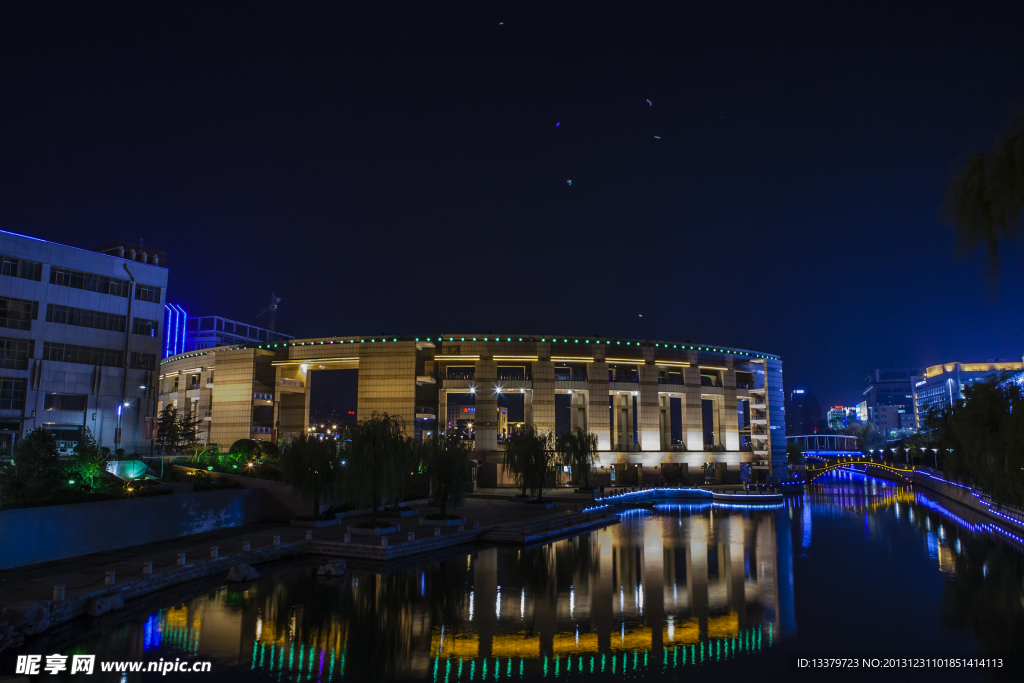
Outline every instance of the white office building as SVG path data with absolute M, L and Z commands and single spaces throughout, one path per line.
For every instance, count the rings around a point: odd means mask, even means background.
M 18 440 L 38 426 L 54 433 L 62 450 L 69 452 L 87 427 L 102 445 L 111 449 L 124 448 L 128 453 L 148 451 L 144 418 L 155 416 L 155 377 L 163 340 L 164 297 L 168 279 L 165 253 L 126 243 L 111 243 L 89 251 L 36 238 L 0 230 L 0 344 L 3 366 L 0 370 L 0 457 L 10 456 Z

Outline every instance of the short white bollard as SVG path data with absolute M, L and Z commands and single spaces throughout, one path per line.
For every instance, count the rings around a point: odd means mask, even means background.
M 177 556 L 177 564 L 178 566 L 182 566 L 186 564 L 186 553 L 178 553 Z
M 106 571 L 105 585 L 115 585 L 115 571 L 113 570 Z
M 415 532 L 410 531 L 412 532 L 408 532 L 408 541 L 413 542 L 411 541 L 415 541 Z
M 250 551 L 251 546 L 250 545 L 250 541 L 244 541 L 242 544 L 242 551 Z
M 346 543 L 350 543 L 351 541 L 351 535 L 347 533 L 343 535 L 343 542 Z
M 388 544 L 388 538 L 387 536 L 383 536 L 382 538 L 381 536 L 381 546 L 387 546 Z
M 276 546 L 280 546 L 281 544 L 281 537 L 278 535 L 274 536 L 273 537 L 273 545 Z
M 219 547 L 217 546 L 212 546 L 210 550 L 210 557 L 211 559 L 215 559 L 219 557 Z
M 313 538 L 313 533 L 311 530 L 307 530 L 309 531 L 306 531 L 305 540 L 310 540 L 310 542 Z
M 53 602 L 59 602 L 65 600 L 65 585 L 54 585 L 53 590 Z
M 152 567 L 153 563 L 150 561 L 143 563 L 142 572 L 143 575 L 152 575 L 153 572 Z
M 440 527 L 435 527 L 434 530 L 434 536 L 437 537 L 441 536 L 441 531 Z

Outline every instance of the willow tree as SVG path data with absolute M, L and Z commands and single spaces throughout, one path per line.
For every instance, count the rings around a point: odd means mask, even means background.
M 403 495 L 408 473 L 414 462 L 414 450 L 411 440 L 403 436 L 403 424 L 399 417 L 374 411 L 369 419 L 363 420 L 347 430 L 342 440 L 343 475 L 343 491 L 347 502 L 354 507 L 371 506 L 371 524 L 377 525 L 378 507 L 390 502 L 399 502 Z
M 338 469 L 337 443 L 332 440 L 322 440 L 304 433 L 295 437 L 285 448 L 281 456 L 281 475 L 303 502 L 312 506 L 314 518 L 320 514 L 320 505 L 325 498 L 331 498 L 337 493 L 341 479 Z
M 528 424 L 518 433 L 507 438 L 504 463 L 507 470 L 512 477 L 517 486 L 521 487 L 522 495 L 525 496 L 528 488 L 537 492 L 538 498 L 542 497 L 542 493 L 548 473 L 552 471 L 555 459 L 550 432 L 543 432 Z
M 990 153 L 970 153 L 962 167 L 955 175 L 946 193 L 943 211 L 955 226 L 958 249 L 961 253 L 971 252 L 980 247 L 985 247 L 987 256 L 986 271 L 994 292 L 998 292 L 999 241 L 1015 239 L 1022 228 L 1022 215 L 1024 211 L 1024 106 L 1020 114 L 1003 136 L 996 140 Z
M 555 448 L 560 464 L 570 466 L 572 470 L 573 478 L 577 484 L 582 480 L 584 487 L 589 489 L 589 475 L 596 460 L 597 448 L 597 436 L 581 427 L 577 427 L 558 436 L 555 440 Z
M 425 441 L 422 446 L 421 451 L 435 501 L 439 504 L 442 516 L 447 516 L 447 506 L 456 504 L 463 500 L 468 470 L 468 450 L 464 442 L 456 435 L 439 435 Z

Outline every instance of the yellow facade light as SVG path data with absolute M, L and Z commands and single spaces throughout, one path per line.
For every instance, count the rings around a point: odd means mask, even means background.
M 359 363 L 359 357 L 339 357 L 337 358 L 318 358 L 272 361 L 271 366 L 278 366 L 301 365 L 308 364 L 321 364 L 330 363 L 334 364 L 343 363 Z
M 644 364 L 646 363 L 645 359 L 627 358 L 606 358 L 604 362 L 611 363 L 636 364 Z
M 437 361 L 480 361 L 480 355 L 435 355 L 434 360 Z
M 725 367 L 711 366 L 706 366 L 702 365 L 698 367 L 701 370 L 710 370 L 723 371 L 727 371 L 730 369 Z
M 593 357 L 579 357 L 557 356 L 553 356 L 549 359 L 554 362 L 578 362 L 591 363 L 595 362 Z
M 654 365 L 676 367 L 680 367 L 687 368 L 692 366 L 689 362 L 681 361 L 670 361 L 656 360 Z
M 494 361 L 512 361 L 535 362 L 539 361 L 539 357 L 535 355 L 518 356 L 512 355 L 495 355 L 492 357 Z

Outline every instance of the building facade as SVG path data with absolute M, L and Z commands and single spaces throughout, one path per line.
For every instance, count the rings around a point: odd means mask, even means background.
M 122 243 L 104 245 L 96 250 L 80 249 L 0 230 L 0 342 L 3 348 L 3 367 L 0 379 L 0 455 L 11 455 L 12 448 L 25 433 L 41 426 L 56 435 L 61 452 L 70 452 L 86 428 L 103 446 L 135 453 L 146 448 L 145 419 L 154 415 L 156 394 L 154 384 L 162 346 L 163 302 L 168 278 L 164 253 Z
M 998 362 L 989 361 L 978 363 L 966 363 L 954 362 L 930 366 L 921 375 L 913 377 L 913 415 L 915 429 L 922 429 L 928 413 L 931 409 L 941 409 L 963 398 L 963 390 L 975 382 L 998 378 L 1024 371 L 1024 362 L 1002 361 Z
M 788 394 L 785 415 L 786 434 L 795 435 L 805 435 L 815 433 L 822 418 L 822 413 L 820 405 L 815 395 L 803 389 L 794 389 Z
M 309 423 L 308 373 L 330 369 L 358 369 L 357 418 L 364 419 L 376 410 L 400 417 L 410 437 L 442 431 L 453 421 L 448 404 L 473 408 L 473 445 L 478 465 L 500 463 L 504 432 L 513 421 L 548 430 L 582 427 L 598 435 L 600 466 L 660 468 L 663 464 L 686 465 L 691 472 L 712 461 L 736 470 L 741 463 L 764 463 L 778 480 L 786 476 L 784 409 L 781 358 L 748 350 L 640 340 L 512 335 L 449 335 L 417 337 L 330 337 L 204 349 L 173 356 L 161 362 L 158 410 L 173 402 L 179 411 L 191 409 L 200 420 L 202 438 L 224 449 L 243 437 L 276 440 L 303 431 Z

